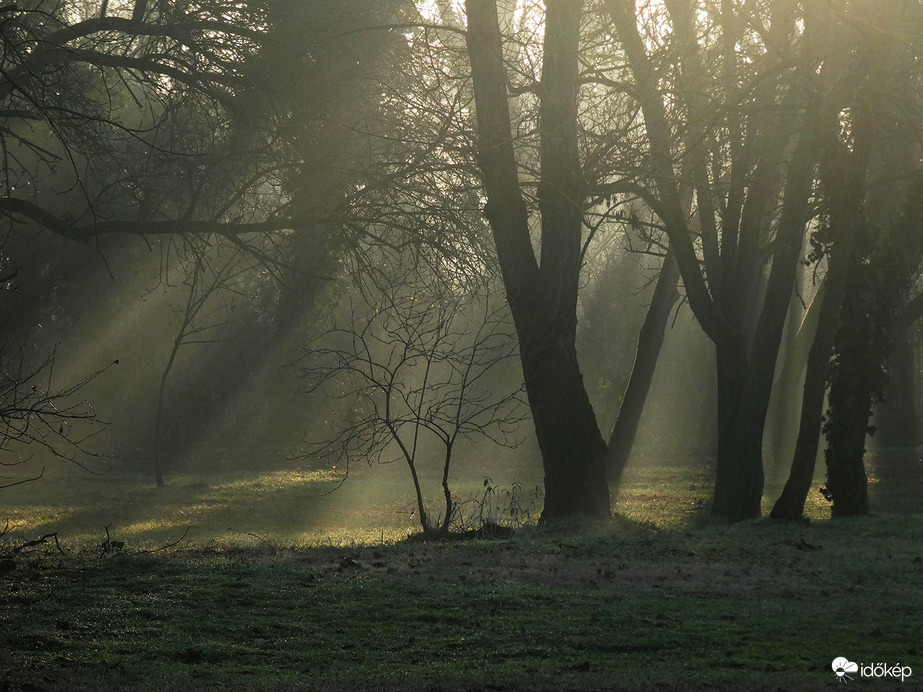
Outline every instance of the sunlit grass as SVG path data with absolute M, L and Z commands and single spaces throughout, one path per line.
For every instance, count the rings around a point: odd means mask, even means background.
M 4 576 L 10 592 L 0 604 L 1 648 L 10 658 L 11 689 L 49 681 L 64 690 L 152 689 L 471 689 L 493 685 L 500 689 L 785 689 L 797 692 L 836 684 L 829 661 L 841 652 L 916 665 L 921 622 L 920 555 L 923 515 L 906 514 L 833 521 L 815 483 L 807 501 L 812 523 L 755 521 L 729 525 L 707 520 L 712 480 L 707 468 L 646 462 L 629 468 L 611 520 L 524 528 L 508 540 L 439 543 L 404 540 L 418 531 L 411 488 L 400 466 L 362 470 L 342 484 L 328 472 L 291 468 L 170 475 L 167 488 L 157 489 L 147 474 L 120 472 L 98 477 L 70 470 L 0 497 L 0 522 L 8 515 L 15 526 L 0 542 L 0 552 L 16 567 Z M 471 475 L 452 485 L 473 512 L 489 487 L 502 499 L 510 486 Z M 886 472 L 869 487 L 876 504 L 914 493 L 914 485 L 889 482 Z M 16 544 L 57 531 L 63 556 L 52 541 L 15 554 Z M 426 477 L 430 506 L 439 506 L 438 484 Z M 522 482 L 518 503 L 531 502 L 533 485 Z M 107 537 L 127 545 L 106 551 Z M 525 523 L 536 522 L 537 504 Z
M 107 526 L 113 539 L 146 545 L 168 541 L 189 528 L 189 540 L 219 542 L 223 544 L 266 542 L 297 544 L 346 544 L 358 541 L 391 542 L 404 539 L 414 528 L 409 497 L 401 487 L 367 488 L 361 475 L 341 485 L 342 480 L 330 471 L 275 469 L 262 472 L 186 473 L 172 475 L 165 488 L 156 488 L 148 474 L 117 471 L 99 477 L 72 469 L 63 469 L 36 482 L 0 493 L 0 522 L 10 521 L 9 538 L 21 539 L 52 533 L 75 544 L 94 544 L 104 540 Z
M 661 529 L 685 529 L 697 521 L 706 507 L 710 496 L 710 478 L 708 472 L 700 466 L 677 466 L 649 463 L 635 463 L 626 469 L 615 506 L 615 511 L 622 516 L 640 523 L 649 524 Z
M 70 544 L 98 545 L 109 531 L 112 539 L 149 547 L 169 543 L 188 530 L 187 541 L 229 545 L 345 545 L 395 543 L 420 530 L 413 490 L 402 465 L 362 468 L 345 481 L 334 472 L 293 466 L 251 472 L 235 470 L 170 474 L 166 488 L 156 488 L 149 474 L 116 469 L 99 477 L 71 467 L 54 468 L 39 481 L 0 491 L 0 528 L 9 521 L 8 540 L 27 540 L 53 532 Z M 643 458 L 630 463 L 613 506 L 614 513 L 636 524 L 680 532 L 707 521 L 713 481 L 711 471 L 699 464 L 670 464 Z M 482 518 L 518 526 L 535 525 L 541 511 L 541 487 L 536 478 L 518 483 L 511 502 L 512 485 L 488 482 L 480 475 L 460 476 L 451 482 L 459 512 L 455 528 L 474 528 Z M 914 472 L 923 466 L 915 453 L 872 457 L 883 471 L 870 464 L 873 509 L 913 508 L 913 479 L 907 484 L 892 482 L 899 461 Z M 815 481 L 808 496 L 804 514 L 814 522 L 830 519 L 830 506 Z M 441 518 L 442 499 L 437 477 L 426 478 L 427 504 L 433 518 Z M 780 489 L 770 487 L 762 505 L 767 516 Z M 488 507 L 488 485 L 494 494 Z

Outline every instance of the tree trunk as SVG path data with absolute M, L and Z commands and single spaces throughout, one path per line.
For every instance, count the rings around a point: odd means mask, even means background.
M 829 407 L 825 432 L 827 436 L 827 487 L 832 500 L 834 516 L 865 515 L 869 510 L 864 458 L 866 433 L 874 431 L 869 425 L 872 405 L 883 397 L 888 361 L 892 345 L 891 337 L 899 323 L 898 307 L 918 272 L 923 249 L 918 230 L 923 222 L 923 185 L 917 181 L 908 192 L 906 208 L 901 219 L 883 233 L 878 228 L 869 228 L 857 244 L 865 253 L 854 258 L 840 316 L 840 328 L 836 336 L 835 367 L 830 376 Z
M 808 357 L 802 399 L 798 435 L 789 475 L 782 493 L 774 505 L 770 515 L 774 519 L 795 521 L 802 519 L 805 503 L 814 475 L 819 441 L 830 356 L 832 350 L 843 289 L 841 281 L 833 286 L 833 272 L 828 271 L 824 286 L 814 338 Z
M 800 321 L 794 319 L 799 313 L 800 296 L 797 291 L 793 294 L 789 312 L 789 331 L 784 350 L 784 359 L 776 377 L 767 422 L 767 435 L 775 474 L 781 475 L 785 470 L 785 464 L 792 459 L 797 445 L 798 429 L 794 427 L 795 419 L 800 417 L 803 398 L 803 386 L 807 365 L 815 338 L 819 316 L 826 291 L 826 280 L 821 280 L 812 300 Z
M 609 439 L 606 463 L 610 489 L 613 495 L 617 494 L 626 464 L 633 445 L 665 336 L 665 331 L 671 312 L 679 297 L 677 286 L 679 275 L 678 267 L 671 253 L 665 257 L 651 303 L 640 331 L 634 365 L 616 421 Z
M 606 449 L 584 386 L 576 355 L 576 305 L 582 254 L 582 204 L 586 196 L 577 147 L 577 74 L 581 2 L 559 0 L 546 2 L 539 124 L 541 169 L 538 190 L 541 219 L 541 266 L 533 250 L 528 207 L 521 190 L 510 117 L 502 43 L 495 0 L 467 0 L 467 48 L 472 70 L 478 138 L 478 161 L 487 198 L 484 214 L 491 227 L 505 289 L 518 334 L 525 386 L 541 451 L 545 477 L 545 504 L 542 521 L 573 515 L 610 516 L 611 510 L 604 462 Z
M 804 506 L 813 477 L 823 413 L 823 401 L 830 370 L 829 364 L 834 345 L 843 338 L 843 329 L 838 327 L 851 292 L 849 282 L 862 273 L 862 255 L 865 188 L 873 138 L 873 127 L 866 108 L 856 115 L 853 151 L 842 150 L 833 133 L 839 131 L 836 122 L 831 119 L 820 133 L 826 140 L 825 154 L 821 160 L 821 177 L 829 200 L 830 218 L 827 233 L 832 233 L 833 243 L 827 255 L 828 271 L 818 295 L 823 291 L 816 332 L 809 354 L 804 387 L 798 437 L 789 477 L 783 490 L 771 513 L 771 518 L 797 520 L 802 518 Z M 836 429 L 835 413 L 831 413 L 824 431 Z M 868 423 L 867 415 L 860 432 L 863 440 Z M 865 324 L 857 314 L 856 324 Z M 831 388 L 831 407 L 834 394 Z
M 751 341 L 742 332 L 716 340 L 718 376 L 719 439 L 712 516 L 718 519 L 736 521 L 760 516 L 764 477 L 762 454 L 763 436 L 775 369 L 798 262 L 802 252 L 804 230 L 808 219 L 808 202 L 813 184 L 814 150 L 811 128 L 806 126 L 798 135 L 783 193 L 783 205 L 775 236 L 771 267 L 756 328 Z M 723 295 L 728 302 L 734 297 L 727 289 Z
M 716 463 L 716 475 L 711 515 L 716 519 L 735 521 L 759 517 L 761 513 L 761 503 L 764 479 L 761 450 L 765 409 L 761 416 L 749 402 L 746 390 L 749 368 L 742 343 L 717 345 L 718 403 L 718 449 Z
M 545 497 L 542 521 L 577 515 L 606 518 L 611 512 L 610 496 L 605 473 L 606 445 L 601 435 L 577 363 L 572 334 L 546 333 L 520 337 L 520 349 L 525 383 L 543 463 L 545 484 Z
M 860 349 L 847 347 L 843 342 L 852 337 L 840 335 L 837 349 L 838 355 L 836 374 L 830 385 L 828 419 L 825 426 L 828 442 L 826 453 L 827 473 L 827 488 L 833 503 L 832 512 L 835 517 L 869 514 L 867 489 L 868 483 L 864 464 L 865 444 L 871 412 L 873 384 L 868 381 L 868 364 Z

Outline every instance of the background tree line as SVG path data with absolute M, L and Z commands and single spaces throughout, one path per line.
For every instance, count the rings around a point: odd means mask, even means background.
M 714 347 L 715 517 L 734 521 L 761 515 L 767 450 L 790 474 L 772 516 L 800 519 L 823 433 L 829 493 L 835 515 L 868 513 L 864 453 L 872 406 L 884 396 L 892 344 L 904 342 L 918 314 L 921 7 L 908 0 L 761 0 L 588 1 L 423 3 L 352 0 L 332 3 L 37 0 L 0 7 L 3 187 L 0 203 L 7 356 L 21 342 L 38 351 L 10 361 L 2 413 L 12 453 L 17 440 L 38 441 L 76 460 L 93 413 L 72 384 L 35 383 L 36 372 L 49 374 L 53 344 L 76 349 L 66 327 L 86 308 L 79 302 L 153 255 L 157 273 L 134 283 L 138 299 L 174 305 L 172 347 L 143 365 L 160 373 L 153 414 L 133 426 L 161 476 L 170 412 L 196 401 L 196 425 L 239 419 L 255 447 L 267 442 L 255 428 L 269 416 L 309 428 L 302 414 L 273 391 L 293 386 L 278 364 L 295 361 L 306 386 L 386 360 L 414 366 L 400 390 L 394 368 L 375 372 L 370 380 L 403 397 L 417 430 L 464 430 L 458 389 L 471 380 L 482 334 L 513 344 L 544 473 L 545 520 L 574 515 L 607 516 L 634 440 L 666 332 L 683 302 Z M 339 382 L 352 452 L 369 426 L 384 425 L 381 445 L 404 445 L 391 408 Z M 608 347 L 633 364 L 619 391 L 587 380 L 582 354 L 608 316 L 619 339 Z M 617 302 L 599 303 L 609 285 L 588 272 L 607 257 L 610 283 L 642 266 L 651 285 L 644 319 L 628 320 Z M 467 392 L 487 422 L 465 419 L 473 431 L 518 420 L 516 387 L 501 379 Z M 437 360 L 465 374 L 424 406 L 420 375 Z M 184 344 L 206 347 L 222 378 L 207 369 L 176 378 Z M 349 303 L 365 336 L 316 347 L 316 335 L 343 336 L 353 324 L 329 326 Z M 403 361 L 369 348 L 384 334 L 403 335 Z M 72 380 L 78 384 L 119 357 L 102 353 Z M 458 352 L 440 351 L 424 334 L 453 335 Z M 793 445 L 767 427 L 767 422 L 799 429 Z M 453 511 L 446 456 L 444 520 Z M 913 369 L 913 358 L 899 348 L 893 362 Z M 505 297 L 503 330 L 494 306 L 497 293 Z M 492 342 L 489 350 L 505 361 L 510 348 Z M 602 430 L 596 411 L 618 411 Z M 334 354 L 340 369 L 311 359 Z M 451 409 L 448 428 L 434 420 Z

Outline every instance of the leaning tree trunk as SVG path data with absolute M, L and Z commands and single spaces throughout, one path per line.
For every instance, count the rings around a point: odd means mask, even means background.
M 664 340 L 666 327 L 672 310 L 680 296 L 677 288 L 679 270 L 672 253 L 668 253 L 664 260 L 647 314 L 640 330 L 636 355 L 630 378 L 609 440 L 606 461 L 610 490 L 613 495 L 618 492 L 622 476 L 635 439 L 644 407 Z
M 836 331 L 836 323 L 842 300 L 842 286 L 831 287 L 831 270 L 825 280 L 826 287 L 822 296 L 814 339 L 808 356 L 802 398 L 798 435 L 788 478 L 780 496 L 774 505 L 770 515 L 774 519 L 797 521 L 802 518 L 807 495 L 813 480 L 823 415 L 823 408 L 828 372 L 828 365 Z
M 797 444 L 798 429 L 793 426 L 795 416 L 800 414 L 803 401 L 802 390 L 811 349 L 815 339 L 819 317 L 826 292 L 826 278 L 820 283 L 810 304 L 799 322 L 795 320 L 799 313 L 796 306 L 802 301 L 797 288 L 793 295 L 789 318 L 790 333 L 784 348 L 784 360 L 775 379 L 769 414 L 767 420 L 767 434 L 772 457 L 772 463 L 780 476 L 786 463 L 792 458 Z

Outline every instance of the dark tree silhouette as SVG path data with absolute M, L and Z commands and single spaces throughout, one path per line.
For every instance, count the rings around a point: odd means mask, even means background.
M 508 299 L 519 338 L 523 374 L 545 470 L 545 504 L 542 517 L 547 520 L 570 515 L 609 516 L 611 509 L 605 470 L 606 447 L 583 383 L 575 349 L 577 294 L 582 256 L 582 205 L 588 193 L 581 174 L 577 138 L 578 52 L 582 11 L 580 2 L 548 2 L 546 6 L 539 116 L 540 158 L 538 201 L 541 217 L 541 257 L 537 261 L 532 245 L 529 216 L 520 183 L 508 105 L 507 83 L 496 3 L 491 0 L 467 0 L 466 8 L 468 20 L 467 43 L 471 64 L 478 132 L 478 159 L 487 200 L 484 214 L 491 226 Z

